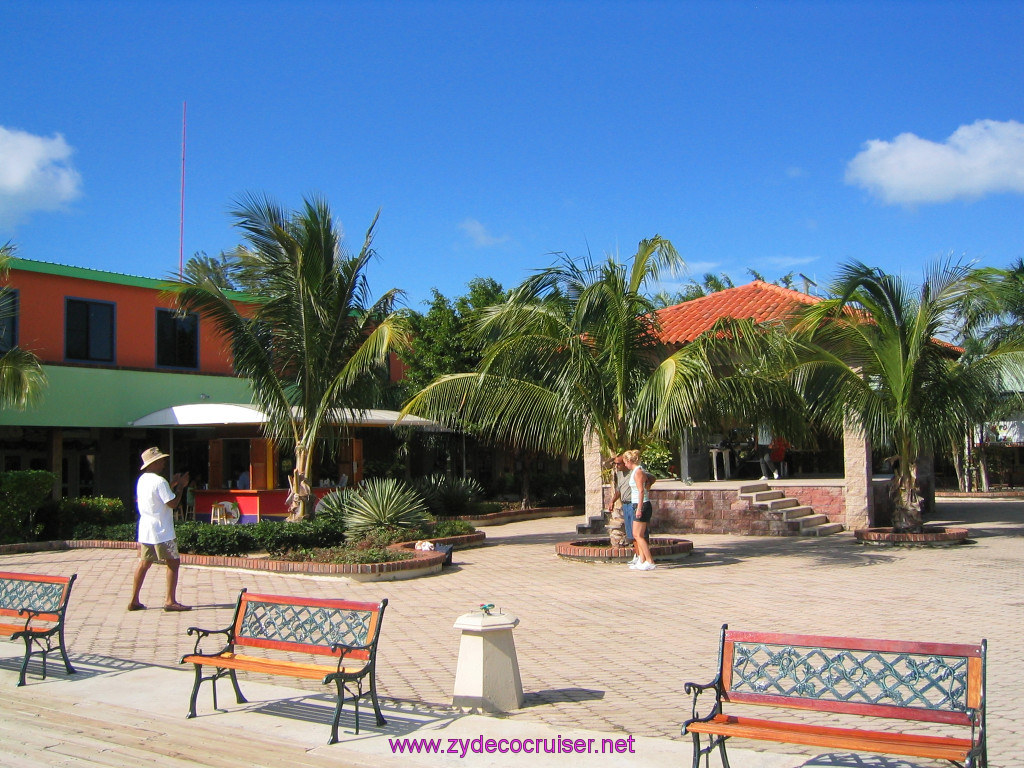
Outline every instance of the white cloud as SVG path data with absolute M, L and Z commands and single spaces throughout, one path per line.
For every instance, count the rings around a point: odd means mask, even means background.
M 718 270 L 722 262 L 710 261 L 697 261 L 695 262 L 686 262 L 684 273 L 687 276 L 701 276 L 708 272 L 714 272 Z M 678 283 L 679 287 L 685 283 Z
M 459 228 L 464 231 L 476 247 L 484 248 L 502 244 L 507 242 L 511 239 L 507 235 L 498 237 L 491 234 L 485 225 L 475 219 L 468 218 L 459 224 Z
M 1024 124 L 1014 121 L 981 120 L 959 128 L 942 143 L 925 140 L 911 133 L 900 134 L 893 141 L 871 140 L 847 165 L 845 178 L 847 183 L 861 186 L 888 204 L 907 204 L 947 202 L 959 198 L 975 199 L 988 194 L 1009 192 L 1024 193 Z
M 817 261 L 817 257 L 802 257 L 778 255 L 779 256 L 769 256 L 764 258 L 764 263 L 772 267 L 780 269 L 788 269 L 796 267 L 800 267 Z
M 0 225 L 12 225 L 22 220 L 33 211 L 56 210 L 80 195 L 81 177 L 69 162 L 73 151 L 60 133 L 48 138 L 0 126 Z

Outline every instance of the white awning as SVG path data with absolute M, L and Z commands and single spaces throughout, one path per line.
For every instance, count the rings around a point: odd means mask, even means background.
M 259 409 L 252 405 L 217 403 L 190 403 L 162 409 L 128 422 L 132 427 L 169 427 L 180 426 L 187 427 L 233 425 L 261 425 L 267 421 L 266 415 Z M 355 426 L 370 426 L 389 427 L 397 425 L 400 413 L 396 411 L 379 409 L 339 410 L 334 413 L 333 424 L 349 424 Z M 400 421 L 399 425 L 434 431 L 443 431 L 441 425 L 423 418 L 409 415 Z
M 206 426 L 227 425 L 231 424 L 252 425 L 266 423 L 266 416 L 259 409 L 251 405 L 216 403 L 193 403 L 169 407 L 156 411 L 130 422 L 130 426 L 139 427 Z

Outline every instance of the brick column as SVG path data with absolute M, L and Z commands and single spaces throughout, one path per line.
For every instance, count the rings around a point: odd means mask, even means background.
M 869 441 L 859 426 L 848 419 L 844 425 L 843 441 L 845 488 L 845 528 L 850 531 L 873 526 L 874 521 L 871 449 Z
M 603 500 L 603 484 L 601 470 L 602 459 L 599 440 L 594 432 L 590 432 L 584 437 L 583 454 L 583 465 L 585 485 L 585 501 L 584 514 L 587 519 L 591 516 L 600 516 L 604 507 Z

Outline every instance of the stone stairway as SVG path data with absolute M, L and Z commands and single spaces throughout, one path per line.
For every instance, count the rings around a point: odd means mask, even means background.
M 576 527 L 577 534 L 582 536 L 607 534 L 608 517 L 606 510 L 602 510 L 602 515 L 597 515 L 589 516 L 586 523 L 578 523 Z
M 739 486 L 739 497 L 748 501 L 754 506 L 764 510 L 769 519 L 782 535 L 822 536 L 842 532 L 843 526 L 839 523 L 830 523 L 826 515 L 814 512 L 812 507 L 803 505 L 795 498 L 787 497 L 783 490 L 771 488 L 767 482 L 762 481 Z

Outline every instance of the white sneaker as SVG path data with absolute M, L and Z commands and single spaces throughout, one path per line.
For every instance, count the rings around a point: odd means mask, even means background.
M 760 480 L 764 481 L 769 479 L 766 475 L 762 475 L 760 478 Z
M 633 566 L 634 565 L 638 564 L 640 562 L 639 557 L 638 555 L 634 555 L 632 559 L 629 561 L 629 565 Z
M 637 562 L 631 562 L 628 567 L 628 568 L 632 570 L 636 570 L 639 569 L 641 564 Z
M 650 571 L 655 569 L 656 565 L 652 562 L 645 562 L 636 566 L 634 570 L 643 571 Z
M 778 471 L 775 471 L 773 474 L 774 479 L 777 480 L 780 478 L 780 475 Z

